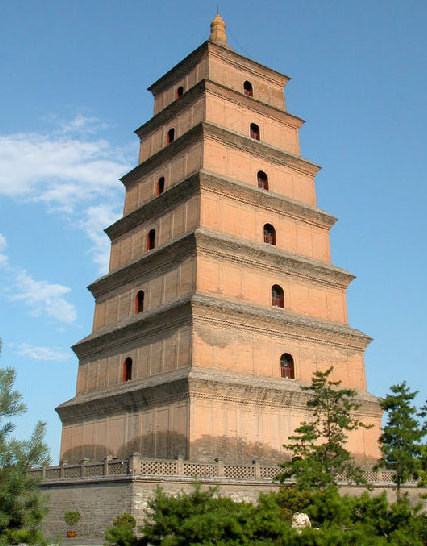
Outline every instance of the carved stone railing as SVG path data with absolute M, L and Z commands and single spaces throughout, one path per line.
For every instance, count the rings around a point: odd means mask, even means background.
M 127 459 L 119 459 L 108 456 L 102 461 L 93 462 L 84 458 L 79 464 L 68 464 L 64 462 L 57 466 L 45 466 L 41 468 L 35 468 L 28 471 L 35 477 L 40 478 L 42 482 L 51 482 L 67 480 L 87 480 L 99 478 L 133 476 L 164 478 L 186 478 L 204 480 L 226 479 L 227 480 L 272 482 L 282 470 L 277 466 L 265 466 L 256 462 L 248 465 L 240 465 L 226 464 L 219 460 L 211 463 L 201 463 L 193 461 L 188 461 L 181 458 L 174 460 L 141 458 L 137 453 Z M 364 477 L 369 484 L 393 485 L 393 472 L 386 470 L 375 471 L 371 470 L 364 470 Z M 405 485 L 415 486 L 417 482 L 411 481 Z M 340 484 L 348 483 L 343 475 Z

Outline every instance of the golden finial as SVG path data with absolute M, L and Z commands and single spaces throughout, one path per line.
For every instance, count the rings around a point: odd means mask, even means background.
M 227 40 L 225 28 L 226 26 L 224 21 L 218 12 L 210 24 L 211 29 L 211 33 L 209 39 L 210 40 L 222 44 L 227 44 Z

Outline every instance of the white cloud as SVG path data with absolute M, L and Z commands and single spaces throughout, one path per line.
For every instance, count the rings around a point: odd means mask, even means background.
M 20 201 L 21 205 L 25 201 L 44 203 L 50 212 L 59 212 L 64 221 L 83 230 L 91 243 L 90 253 L 100 272 L 104 274 L 108 271 L 109 242 L 102 230 L 118 217 L 123 198 L 122 187 L 118 179 L 131 168 L 128 148 L 115 146 L 106 140 L 96 137 L 97 132 L 106 128 L 108 124 L 93 116 L 78 114 L 73 118 L 65 122 L 51 117 L 56 127 L 49 132 L 37 133 L 23 133 L 0 136 L 0 194 Z M 2 259 L 0 240 L 0 265 Z
M 69 359 L 72 355 L 59 349 L 44 347 L 33 346 L 25 343 L 19 345 L 14 348 L 17 354 L 36 360 L 55 361 L 63 361 Z
M 86 211 L 86 218 L 80 221 L 79 227 L 83 229 L 92 243 L 90 251 L 93 257 L 93 261 L 98 265 L 100 274 L 108 271 L 110 248 L 110 241 L 103 229 L 112 223 L 120 217 L 119 210 L 114 206 L 106 203 L 90 207 Z
M 0 233 L 0 265 L 4 265 L 7 263 L 8 259 L 7 255 L 4 252 L 7 246 L 6 238 Z
M 35 280 L 24 270 L 17 270 L 15 278 L 15 292 L 11 299 L 23 302 L 34 316 L 38 316 L 44 313 L 60 322 L 70 324 L 76 320 L 76 313 L 75 306 L 66 301 L 63 296 L 70 292 L 71 288 L 58 284 L 53 284 L 43 280 L 39 281 Z
M 0 194 L 10 197 L 44 202 L 54 209 L 72 211 L 77 203 L 86 202 L 104 196 L 106 191 L 120 190 L 118 178 L 129 169 L 121 150 L 115 149 L 105 140 L 81 140 L 67 136 L 49 136 L 37 134 L 16 134 L 8 136 L 0 136 Z

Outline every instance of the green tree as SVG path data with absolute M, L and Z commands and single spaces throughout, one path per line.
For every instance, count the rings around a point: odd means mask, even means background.
M 419 421 L 426 417 L 426 406 L 422 407 L 418 413 L 413 401 L 418 391 L 411 392 L 405 382 L 390 387 L 391 392 L 381 402 L 381 406 L 387 416 L 387 420 L 380 438 L 380 448 L 383 456 L 378 463 L 378 467 L 383 465 L 394 472 L 393 480 L 396 485 L 396 492 L 398 501 L 401 497 L 401 486 L 410 479 L 414 479 L 422 481 L 425 477 L 426 461 L 426 448 L 422 445 L 422 441 L 427 432 L 426 422 Z
M 280 465 L 283 471 L 278 478 L 282 482 L 289 478 L 295 478 L 297 485 L 302 489 L 319 488 L 324 488 L 337 483 L 339 477 L 344 475 L 349 479 L 359 484 L 366 484 L 362 471 L 353 461 L 349 452 L 346 448 L 347 432 L 361 428 L 370 428 L 355 416 L 355 412 L 360 406 L 355 399 L 356 394 L 354 390 L 340 388 L 341 381 L 332 382 L 329 377 L 333 369 L 332 367 L 324 372 L 317 371 L 313 375 L 311 387 L 301 387 L 309 394 L 307 406 L 312 415 L 312 419 L 304 422 L 294 430 L 294 435 L 289 437 L 290 443 L 283 446 L 292 453 L 292 460 Z
M 32 475 L 27 472 L 30 467 L 41 465 L 49 461 L 48 449 L 44 442 L 45 424 L 41 422 L 37 423 L 34 431 L 29 440 L 19 441 L 9 437 L 14 429 L 14 424 L 10 419 L 23 413 L 26 409 L 21 396 L 14 388 L 15 372 L 12 368 L 0 368 L 0 545 L 22 543 L 34 544 L 42 541 L 42 534 L 39 527 L 46 512 L 42 496 L 37 487 L 38 482 Z
M 136 521 L 134 517 L 128 513 L 123 513 L 114 520 L 112 526 L 106 529 L 104 539 L 110 544 L 118 546 L 134 546 L 137 544 L 138 540 L 135 534 L 134 530 L 136 526 Z

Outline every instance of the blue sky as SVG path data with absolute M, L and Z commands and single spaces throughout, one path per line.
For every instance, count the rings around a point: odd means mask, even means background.
M 57 462 L 61 427 L 53 407 L 74 396 L 77 362 L 69 347 L 91 331 L 93 300 L 85 286 L 106 271 L 109 244 L 102 230 L 121 214 L 124 193 L 118 178 L 137 163 L 138 142 L 133 130 L 152 116 L 153 101 L 147 87 L 209 36 L 209 24 L 216 11 L 216 1 L 152 1 L 15 0 L 0 3 L 0 336 L 3 341 L 1 365 L 13 365 L 18 372 L 17 388 L 23 393 L 29 412 L 19 420 L 16 435 L 27 436 L 38 418 L 46 421 L 53 460 Z M 308 121 L 300 132 L 302 155 L 324 167 L 317 178 L 318 206 L 340 218 L 331 235 L 332 262 L 358 275 L 348 291 L 349 323 L 375 338 L 365 355 L 369 391 L 382 396 L 391 384 L 405 380 L 425 398 L 427 391 L 425 355 L 426 323 L 426 180 L 427 75 L 427 3 L 423 1 L 277 1 L 252 2 L 237 0 L 220 3 L 220 11 L 227 24 L 229 44 L 237 51 L 292 77 L 286 88 L 287 110 Z

